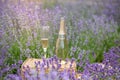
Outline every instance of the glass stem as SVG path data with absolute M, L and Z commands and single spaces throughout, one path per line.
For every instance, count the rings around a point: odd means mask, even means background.
M 43 48 L 44 52 L 44 57 L 45 59 L 47 54 L 46 51 L 47 53 L 47 48 Z

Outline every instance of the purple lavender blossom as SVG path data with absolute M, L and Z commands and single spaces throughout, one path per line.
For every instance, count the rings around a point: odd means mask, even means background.
M 116 48 L 113 48 L 109 50 L 109 52 L 104 54 L 104 59 L 102 63 L 97 63 L 86 65 L 83 73 L 83 78 L 84 76 L 84 75 L 89 76 L 93 79 L 96 79 L 94 80 L 99 79 L 104 79 L 102 80 L 110 78 L 113 79 L 117 79 L 115 80 L 119 79 L 116 77 L 118 77 L 120 73 L 119 68 L 120 70 L 120 61 L 119 63 L 120 56 L 116 54 L 119 53 L 115 50 L 119 48 L 119 47 Z

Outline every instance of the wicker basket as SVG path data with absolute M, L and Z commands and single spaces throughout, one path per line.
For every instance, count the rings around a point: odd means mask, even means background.
M 42 59 L 29 58 L 25 60 L 24 63 L 22 64 L 22 66 L 21 66 L 21 76 L 22 76 L 22 80 L 25 80 L 25 78 L 24 78 L 25 67 L 29 66 L 30 69 L 35 69 L 35 62 L 38 62 L 39 61 L 41 63 L 44 61 Z M 67 62 L 63 60 L 61 61 L 61 63 L 58 64 L 61 64 L 61 67 L 58 69 L 58 71 L 68 70 L 68 69 L 72 71 L 76 71 L 76 63 L 74 62 L 72 63 L 72 66 L 70 61 L 68 61 Z M 52 65 L 49 68 L 45 69 L 45 72 L 49 72 L 52 69 Z M 54 64 L 55 68 L 57 65 L 53 62 L 52 64 Z M 71 66 L 70 66 L 71 65 Z

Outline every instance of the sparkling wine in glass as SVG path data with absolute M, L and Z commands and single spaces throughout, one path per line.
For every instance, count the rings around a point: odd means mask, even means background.
M 48 51 L 47 50 L 48 44 L 48 38 L 41 38 L 41 41 L 44 52 Z
M 46 54 L 48 46 L 48 41 L 49 43 L 48 39 L 49 41 L 49 26 L 43 26 L 41 29 L 41 42 L 44 53 L 44 57 L 46 58 Z

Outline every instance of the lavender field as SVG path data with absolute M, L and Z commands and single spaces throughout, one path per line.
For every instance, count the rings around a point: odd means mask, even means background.
M 40 66 L 41 70 L 39 74 L 34 71 L 31 71 L 28 66 L 28 70 L 24 73 L 26 80 L 120 80 L 120 0 L 38 0 L 34 1 L 30 0 L 0 0 L 0 80 L 22 80 L 21 73 L 21 66 L 24 61 L 28 58 L 43 58 L 43 54 L 44 54 L 40 40 L 41 38 L 40 33 L 41 27 L 46 26 L 50 26 L 49 43 L 47 52 L 47 56 L 48 60 L 42 63 L 35 63 L 37 72 L 37 66 Z M 57 70 L 60 66 L 58 63 L 56 68 L 53 66 L 51 70 L 46 74 L 43 68 L 47 63 L 52 61 L 56 61 L 56 64 L 60 60 L 55 54 L 55 47 L 60 25 L 60 21 L 61 17 L 65 17 L 65 27 L 67 36 L 68 44 L 68 52 L 69 56 L 65 60 L 71 59 L 71 63 L 75 61 L 77 65 L 76 72 L 68 70 L 65 70 L 61 72 Z M 80 78 L 76 78 L 76 73 L 81 74 Z M 31 73 L 35 74 L 37 75 L 31 75 Z

